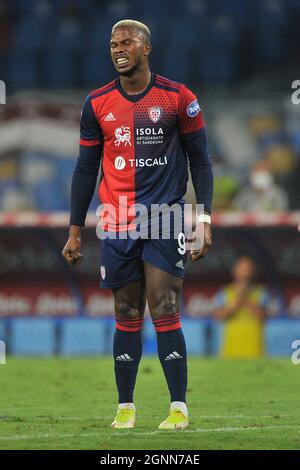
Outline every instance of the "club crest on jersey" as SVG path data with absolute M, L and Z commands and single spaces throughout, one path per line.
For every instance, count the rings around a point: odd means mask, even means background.
M 126 126 L 123 126 L 116 128 L 114 133 L 115 137 L 114 143 L 118 148 L 122 142 L 125 146 L 126 147 L 127 145 L 131 146 L 131 134 L 130 127 Z
M 162 108 L 157 106 L 152 107 L 148 108 L 148 114 L 151 120 L 155 123 L 157 123 L 160 119 L 162 115 Z
M 197 100 L 198 99 L 196 99 L 188 105 L 187 110 L 187 115 L 190 117 L 194 117 L 198 115 L 198 114 L 201 110 L 200 106 Z

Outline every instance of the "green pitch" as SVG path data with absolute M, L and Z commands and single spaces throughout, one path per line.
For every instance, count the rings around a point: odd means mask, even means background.
M 169 432 L 157 431 L 157 426 L 168 414 L 168 395 L 158 360 L 154 358 L 144 358 L 141 363 L 136 391 L 137 423 L 135 430 L 113 430 L 109 427 L 117 407 L 111 358 L 93 359 L 24 359 L 8 358 L 6 365 L 0 365 L 0 449 L 7 449 L 160 449 L 300 449 L 300 412 L 299 401 L 300 379 L 300 366 L 295 366 L 288 360 L 229 361 L 217 359 L 190 358 L 188 399 L 190 415 L 190 428 L 185 431 Z

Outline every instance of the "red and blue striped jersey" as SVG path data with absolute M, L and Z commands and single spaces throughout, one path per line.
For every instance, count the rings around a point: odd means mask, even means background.
M 203 116 L 196 97 L 186 86 L 153 73 L 146 91 L 138 95 L 127 95 L 121 86 L 119 78 L 92 92 L 88 96 L 82 109 L 80 144 L 87 147 L 101 145 L 102 157 L 102 175 L 99 187 L 100 203 L 118 208 L 120 196 L 126 196 L 126 211 L 132 204 L 143 204 L 148 208 L 153 204 L 182 202 L 186 191 L 188 174 L 187 156 L 184 147 L 184 139 L 204 127 Z M 120 225 L 120 213 L 116 225 Z

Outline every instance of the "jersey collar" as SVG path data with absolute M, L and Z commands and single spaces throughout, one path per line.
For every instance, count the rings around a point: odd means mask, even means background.
M 155 78 L 155 74 L 151 73 L 151 78 L 149 83 L 147 87 L 142 93 L 134 95 L 130 95 L 125 92 L 120 83 L 120 79 L 119 76 L 116 80 L 116 86 L 118 90 L 123 97 L 129 101 L 133 102 L 137 102 L 140 100 L 149 92 L 153 85 Z

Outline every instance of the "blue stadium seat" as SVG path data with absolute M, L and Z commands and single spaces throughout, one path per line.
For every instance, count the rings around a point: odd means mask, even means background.
M 30 88 L 38 86 L 38 73 L 36 59 L 35 54 L 31 52 L 26 52 L 17 50 L 9 56 L 7 63 L 7 70 L 6 72 L 7 82 L 9 85 L 10 89 L 19 88 Z
M 6 319 L 2 318 L 0 320 L 0 340 L 2 340 L 6 341 Z
M 272 63 L 278 61 L 284 56 L 285 48 L 285 43 L 284 36 L 286 29 L 287 18 L 286 17 L 288 11 L 281 0 L 252 0 L 250 8 L 249 19 L 251 22 L 251 31 L 256 59 L 262 63 Z
M 184 16 L 173 21 L 169 24 L 165 26 L 164 31 L 164 35 L 166 39 L 168 45 L 165 46 L 166 52 L 170 55 L 176 56 L 177 60 L 181 61 L 181 57 L 183 52 L 188 53 L 185 49 L 187 47 L 197 46 L 202 41 L 204 36 L 205 20 L 205 16 L 195 19 L 190 17 Z M 177 47 L 180 47 L 180 57 L 177 51 Z
M 41 154 L 35 154 L 27 153 L 22 156 L 21 164 L 23 179 L 23 183 L 27 190 L 36 204 L 36 208 L 42 211 L 61 210 L 68 210 L 69 206 L 69 196 L 68 192 L 61 182 L 58 174 L 57 161 L 55 157 Z
M 82 36 L 83 32 L 80 24 L 78 24 L 72 28 L 64 27 L 64 23 L 59 21 L 51 31 L 50 41 L 51 43 L 51 48 L 58 50 L 62 48 L 65 51 L 69 53 L 73 52 L 73 51 L 81 49 L 82 43 Z
M 37 0 L 27 0 L 25 3 L 24 0 L 15 0 L 15 8 L 18 13 L 19 14 L 24 17 L 25 16 L 31 14 L 31 13 L 35 8 L 38 2 Z
M 54 319 L 38 318 L 34 318 L 16 318 L 11 320 L 10 327 L 10 353 L 14 355 L 23 356 L 50 356 L 54 354 L 56 348 L 55 331 L 56 325 Z
M 268 356 L 291 356 L 294 351 L 291 346 L 294 340 L 300 340 L 300 320 L 284 319 L 280 319 L 276 320 L 269 320 L 266 325 L 265 330 L 265 344 L 266 352 Z
M 56 177 L 55 179 L 59 188 L 59 192 L 63 195 L 62 202 L 63 206 L 68 206 L 70 198 L 71 183 L 76 160 L 76 155 L 71 155 L 68 159 L 68 157 L 60 157 L 56 155 L 52 157 L 55 163 L 56 173 Z
M 280 60 L 284 56 L 285 50 L 285 46 L 284 42 L 282 38 L 282 34 L 280 31 L 276 31 L 272 32 L 263 30 L 256 34 L 256 51 L 255 55 L 261 63 L 267 63 L 271 64 Z
M 197 319 L 186 318 L 182 318 L 182 328 L 185 335 L 187 351 L 189 355 L 204 355 L 207 351 L 207 339 L 206 335 L 207 327 L 207 323 L 205 320 Z
M 90 8 L 93 4 L 97 3 L 92 0 L 51 0 L 55 8 L 57 13 L 60 12 L 70 5 L 75 6 L 84 13 L 84 9 L 86 8 Z
M 42 48 L 45 42 L 47 35 L 47 23 L 41 21 L 37 18 L 33 18 L 29 17 L 21 21 L 16 30 L 15 46 L 19 51 L 24 50 L 34 51 Z
M 111 26 L 118 21 L 124 18 L 130 18 L 136 14 L 136 13 L 132 7 L 132 5 L 130 1 L 124 0 L 110 0 L 107 5 L 106 10 L 106 12 L 107 20 L 110 25 Z
M 90 22 L 86 24 L 85 39 L 85 50 L 86 54 L 90 49 L 95 49 L 99 47 L 100 53 L 104 53 L 106 47 L 106 52 L 109 53 L 109 43 L 111 35 L 111 30 L 113 25 L 113 21 L 110 21 L 106 15 L 102 13 L 101 18 L 96 17 Z
M 286 10 L 285 1 L 279 0 L 251 0 L 249 7 L 249 12 L 251 16 L 253 22 L 251 26 L 261 28 L 265 28 L 266 31 L 272 29 L 273 31 L 285 25 L 287 19 L 285 14 Z
M 137 20 L 147 23 L 147 17 L 155 12 L 161 21 L 165 22 L 174 20 L 175 15 L 182 15 L 186 10 L 186 3 L 181 0 L 172 0 L 172 2 L 157 0 L 152 0 L 151 3 L 143 2 L 139 0 L 131 0 L 130 3 L 132 3 L 132 9 L 135 15 L 134 15 Z
M 66 197 L 64 193 L 60 187 L 55 180 L 50 181 L 46 181 L 38 183 L 32 187 L 32 192 L 33 198 L 36 203 L 36 208 L 42 211 L 63 211 L 69 209 L 69 204 Z
M 225 52 L 227 49 L 232 50 L 238 45 L 240 37 L 240 30 L 236 26 L 234 20 L 228 15 L 223 14 L 216 17 L 210 22 L 207 24 L 206 37 L 206 43 L 208 47 L 208 52 L 211 48 L 214 49 L 220 49 Z
M 48 53 L 44 55 L 43 60 L 43 80 L 45 85 L 49 87 L 58 88 L 65 88 L 72 87 L 76 81 L 75 71 L 74 64 L 74 56 L 68 51 L 63 48 L 59 48 L 57 49 L 50 49 Z
M 247 20 L 248 9 L 249 1 L 245 0 L 241 2 L 242 1 L 236 0 L 227 0 L 224 3 L 224 0 L 210 0 L 208 3 L 208 7 L 209 13 L 212 18 L 216 17 L 220 15 L 228 15 L 234 20 L 236 28 L 240 28 Z
M 105 320 L 101 319 L 79 318 L 74 318 L 72 319 L 67 319 L 61 322 L 60 329 L 60 345 L 59 350 L 62 355 L 67 356 L 83 356 L 100 355 L 107 352 L 107 335 L 109 335 L 108 324 Z
M 103 51 L 97 48 L 86 51 L 83 56 L 82 71 L 82 75 L 83 81 L 85 86 L 92 89 L 97 88 L 104 85 L 112 80 L 116 77 L 116 73 L 113 67 L 111 59 L 109 54 L 108 43 L 107 48 L 103 47 Z
M 187 52 L 186 48 L 178 46 L 175 51 L 172 47 L 164 49 L 162 53 L 161 65 L 161 69 L 160 74 L 166 77 L 179 82 L 183 83 L 187 83 L 190 75 L 191 62 L 191 58 Z
M 225 52 L 225 51 L 216 49 L 216 50 L 210 49 L 206 51 L 203 51 L 199 59 L 197 70 L 200 78 L 207 83 L 216 83 L 220 82 L 224 83 L 233 81 L 236 75 L 237 70 L 236 69 L 237 64 L 235 55 L 229 51 Z
M 104 326 L 105 330 L 104 340 L 105 340 L 104 350 L 104 354 L 108 354 L 108 355 L 112 356 L 113 352 L 113 340 L 115 332 L 115 321 L 114 317 L 108 317 L 106 318 L 102 318 L 101 320 Z
M 300 4 L 299 0 L 286 0 L 285 3 L 288 7 L 292 12 L 299 13 L 300 11 Z
M 0 339 L 0 365 L 6 364 L 6 363 L 7 345 L 6 345 L 5 341 Z
M 209 354 L 214 355 L 216 355 L 220 353 L 222 347 L 223 341 L 223 334 L 224 326 L 223 324 L 219 322 L 213 321 L 211 324 L 210 336 L 209 353 Z
M 293 146 L 295 150 L 298 155 L 298 158 L 300 158 L 300 131 L 296 131 L 292 133 L 291 137 L 291 141 Z
M 0 211 L 4 211 L 9 210 L 6 205 L 10 206 L 9 200 L 10 198 L 14 199 L 20 192 L 21 188 L 19 183 L 17 179 L 11 178 L 6 180 L 0 179 Z

